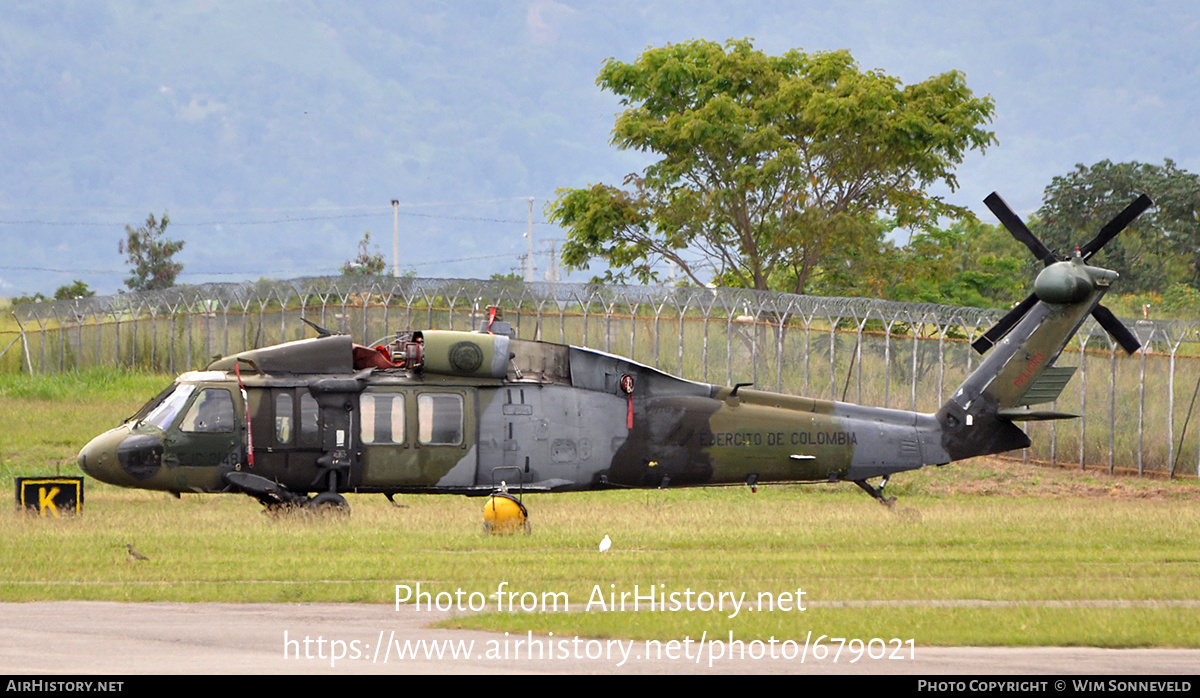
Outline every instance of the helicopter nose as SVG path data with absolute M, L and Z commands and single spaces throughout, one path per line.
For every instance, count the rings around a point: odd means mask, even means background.
M 77 459 L 80 469 L 87 475 L 101 481 L 113 484 L 119 470 L 116 455 L 116 450 L 125 435 L 119 433 L 119 428 L 104 433 L 92 439 L 79 453 Z
M 125 425 L 113 429 L 92 439 L 80 452 L 77 458 L 78 464 L 84 473 L 106 483 L 123 486 L 133 486 L 155 475 L 161 466 L 163 447 L 161 437 L 155 434 L 133 434 Z

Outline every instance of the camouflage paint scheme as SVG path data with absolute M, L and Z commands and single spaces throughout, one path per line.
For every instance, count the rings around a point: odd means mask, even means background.
M 347 506 L 340 492 L 487 494 L 508 489 L 543 491 L 849 480 L 886 505 L 882 489 L 893 473 L 1029 446 L 1029 437 L 1013 422 L 1075 417 L 1028 407 L 1054 401 L 1075 370 L 1053 364 L 1089 314 L 1131 355 L 1140 342 L 1099 302 L 1118 274 L 1085 263 L 1153 203 L 1142 194 L 1064 262 L 1036 238 L 995 192 L 984 200 L 1007 229 L 1045 264 L 1031 294 L 972 344 L 987 357 L 934 415 L 878 408 L 686 381 L 618 356 L 582 348 L 510 338 L 505 322 L 480 333 L 429 330 L 398 333 L 390 347 L 366 348 L 321 329 L 321 337 L 252 350 L 214 361 L 205 371 L 187 373 L 123 424 L 95 438 L 78 455 L 83 472 L 113 484 L 174 492 L 244 492 L 266 505 Z
M 94 439 L 80 452 L 79 465 L 88 474 L 112 484 L 174 492 L 247 492 L 268 503 L 271 486 L 295 496 L 316 492 L 440 493 L 489 494 L 502 482 L 527 491 L 559 491 L 625 487 L 693 486 L 755 482 L 852 481 L 882 499 L 866 480 L 921 467 L 1025 447 L 1030 441 L 1013 421 L 1069 417 L 1024 409 L 1033 401 L 1051 402 L 1066 380 L 1054 361 L 1117 275 L 1072 260 L 1050 275 L 1085 272 L 1091 283 L 1074 303 L 1037 302 L 936 414 L 922 414 L 687 381 L 624 358 L 587 349 L 481 333 L 425 331 L 422 369 L 354 369 L 351 338 L 337 334 L 248 351 L 213 362 L 205 371 L 182 374 L 173 386 L 187 401 L 167 390 L 126 423 Z M 199 401 L 216 397 L 234 422 L 216 429 L 192 416 Z M 424 410 L 449 409 L 439 436 Z M 1044 374 L 1057 379 L 1057 389 L 1045 390 Z M 254 463 L 247 458 L 249 435 L 253 439 Z M 180 403 L 165 422 L 172 399 Z

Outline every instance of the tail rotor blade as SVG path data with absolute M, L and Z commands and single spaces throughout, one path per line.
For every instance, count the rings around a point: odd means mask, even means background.
M 972 347 L 980 354 L 985 353 L 1005 336 L 1037 302 L 1036 296 L 1031 294 L 1011 310 L 997 323 L 972 343 Z
M 1050 249 L 1033 234 L 997 193 L 993 192 L 983 201 L 1014 237 L 1021 242 L 1048 267 L 1060 261 Z M 1096 236 L 1079 250 L 1080 258 L 1087 260 L 1127 227 L 1153 203 L 1147 195 L 1142 194 L 1100 230 Z M 972 347 L 981 354 L 986 352 L 1012 330 L 1020 321 L 1038 302 L 1037 294 L 1031 294 L 1006 314 L 992 327 L 972 343 Z M 1127 328 L 1105 306 L 1097 305 L 1092 310 L 1093 317 L 1127 353 L 1132 354 L 1141 348 L 1141 343 L 1133 333 Z
M 994 192 L 983 200 L 989 208 L 1016 239 L 1026 245 L 1033 254 L 1047 266 L 1059 261 L 1053 252 L 1032 233 L 1023 222 L 997 193 Z
M 1101 230 L 1095 237 L 1080 249 L 1080 253 L 1083 259 L 1087 260 L 1138 217 L 1142 213 L 1154 203 L 1146 194 L 1142 194 L 1106 225 Z
M 1132 332 L 1118 320 L 1114 314 L 1103 305 L 1097 305 L 1092 314 L 1096 320 L 1128 354 L 1133 355 L 1141 346 L 1140 342 Z

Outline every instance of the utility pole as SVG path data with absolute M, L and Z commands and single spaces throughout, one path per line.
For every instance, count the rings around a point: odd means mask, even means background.
M 517 258 L 519 262 L 519 266 L 510 268 L 511 272 L 515 273 L 519 272 L 522 277 L 527 273 L 528 268 L 527 257 L 524 255 L 518 255 Z
M 528 255 L 526 259 L 525 282 L 530 283 L 534 281 L 534 256 L 532 230 L 532 212 L 534 197 L 528 198 L 528 218 L 527 231 L 525 235 L 528 241 Z
M 399 278 L 399 263 L 398 259 L 399 255 L 398 213 L 398 200 L 393 199 L 391 202 L 393 209 L 393 277 Z
M 550 260 L 548 268 L 544 276 L 545 280 L 552 283 L 557 283 L 562 279 L 557 264 L 557 243 L 559 240 L 551 238 L 543 240 L 544 247 L 541 254 L 548 255 Z

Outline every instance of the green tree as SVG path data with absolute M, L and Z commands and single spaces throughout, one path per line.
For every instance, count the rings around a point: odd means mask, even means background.
M 387 266 L 385 259 L 376 246 L 376 252 L 372 253 L 370 249 L 370 231 L 366 231 L 358 246 L 358 254 L 356 258 L 347 262 L 340 267 L 342 275 L 379 275 L 383 273 Z
M 641 173 L 628 175 L 622 188 L 604 184 L 561 192 L 546 210 L 549 217 L 569 230 L 562 261 L 577 270 L 600 258 L 608 264 L 605 280 L 653 282 L 661 262 L 671 262 L 697 285 L 717 280 L 730 285 L 804 293 L 823 267 L 838 268 L 877 249 L 880 214 L 885 213 L 899 226 L 925 226 L 940 216 L 963 217 L 971 214 L 924 191 L 939 182 L 956 189 L 953 169 L 971 149 L 983 150 L 996 140 L 983 126 L 992 118 L 993 101 L 972 96 L 961 73 L 952 71 L 906 87 L 882 72 L 861 70 L 847 51 L 811 54 L 793 50 L 775 58 L 755 49 L 749 40 L 729 40 L 725 45 L 699 40 L 645 51 L 633 65 L 609 59 L 599 74 L 597 84 L 621 97 L 626 109 L 617 118 L 612 139 L 614 146 L 654 154 L 659 158 Z
M 70 284 L 61 286 L 55 291 L 52 299 L 39 292 L 29 295 L 24 295 L 11 299 L 11 305 L 17 305 L 44 302 L 50 300 L 69 300 L 79 298 L 94 297 L 97 291 L 90 289 L 86 283 L 80 280 L 75 280 Z
M 126 226 L 126 239 L 119 242 L 118 249 L 123 254 L 127 254 L 126 263 L 133 268 L 133 274 L 125 282 L 126 286 L 133 291 L 158 290 L 174 286 L 176 278 L 183 268 L 183 264 L 172 259 L 184 246 L 184 241 L 173 241 L 165 238 L 165 231 L 171 221 L 165 212 L 158 221 L 151 212 L 143 226 L 135 229 L 131 226 Z
M 12 306 L 16 306 L 26 304 L 44 302 L 48 300 L 45 295 L 39 292 L 35 292 L 33 295 L 22 295 L 11 299 L 10 302 Z
M 54 294 L 54 300 L 68 300 L 95 296 L 96 292 L 88 287 L 86 283 L 80 280 L 73 280 L 73 283 L 59 287 Z
M 908 245 L 896 251 L 874 276 L 886 282 L 879 295 L 892 300 L 962 306 L 1005 308 L 1022 300 L 1033 278 L 1033 267 L 1026 248 L 1018 242 L 1001 226 L 993 226 L 972 220 L 959 221 L 944 229 L 929 229 L 916 233 Z
M 1089 167 L 1080 164 L 1069 174 L 1055 177 L 1044 192 L 1043 205 L 1037 214 L 1041 223 L 1032 228 L 1051 249 L 1062 255 L 1087 242 L 1107 223 L 1143 192 L 1156 203 L 1098 253 L 1091 262 L 1120 271 L 1122 293 L 1145 293 L 1165 290 L 1173 284 L 1184 283 L 1200 289 L 1200 176 L 1178 169 L 1173 161 L 1167 159 L 1162 166 L 1133 162 L 1115 164 L 1106 159 Z

